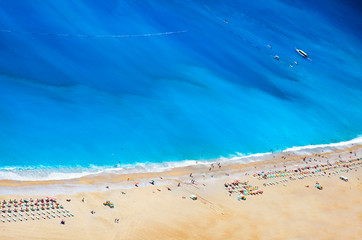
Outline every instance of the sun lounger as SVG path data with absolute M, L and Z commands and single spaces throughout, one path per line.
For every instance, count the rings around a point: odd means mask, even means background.
M 17 218 L 21 221 L 22 221 L 22 218 Z
M 31 219 L 34 220 L 34 218 L 35 217 L 31 216 Z
M 5 220 L 3 219 L 0 220 L 4 223 L 5 223 Z

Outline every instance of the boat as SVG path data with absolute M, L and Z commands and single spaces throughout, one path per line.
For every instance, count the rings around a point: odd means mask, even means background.
M 308 54 L 303 51 L 304 50 L 298 49 L 296 47 L 296 50 L 302 57 L 307 58 L 308 58 Z

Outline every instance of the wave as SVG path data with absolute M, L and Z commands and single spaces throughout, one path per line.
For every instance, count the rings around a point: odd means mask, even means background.
M 121 174 L 128 174 L 158 172 L 164 172 L 176 168 L 178 168 L 199 165 L 209 165 L 213 163 L 220 162 L 227 164 L 241 163 L 245 164 L 250 162 L 263 161 L 268 156 L 272 155 L 271 151 L 266 153 L 246 154 L 237 153 L 236 155 L 227 157 L 221 157 L 216 159 L 202 160 L 189 160 L 168 162 L 156 163 L 152 163 L 148 162 L 113 166 L 101 166 L 91 165 L 87 167 L 78 166 L 74 167 L 56 166 L 34 166 L 12 167 L 12 166 L 0 168 L 0 180 L 27 181 L 37 181 L 66 180 L 75 179 L 88 176 L 93 176 L 110 173 Z M 362 135 L 352 140 L 335 143 L 314 145 L 300 146 L 285 149 L 281 151 L 301 155 L 307 155 L 330 152 L 347 148 L 362 144 Z

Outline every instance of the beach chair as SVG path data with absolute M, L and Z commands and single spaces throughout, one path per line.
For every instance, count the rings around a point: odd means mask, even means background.
M 25 220 L 27 221 L 28 220 L 25 216 L 24 219 Z
M 41 220 L 40 219 L 37 215 L 36 218 L 37 220 Z
M 21 221 L 22 221 L 22 218 L 17 218 Z
M 11 219 L 7 218 L 8 222 L 11 222 Z
M 3 219 L 0 220 L 4 223 L 5 223 L 5 220 Z

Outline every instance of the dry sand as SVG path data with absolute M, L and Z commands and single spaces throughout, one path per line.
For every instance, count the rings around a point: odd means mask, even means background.
M 327 171 L 327 175 L 308 177 L 264 187 L 263 183 L 279 181 L 288 177 L 259 180 L 250 174 L 261 170 L 288 168 L 304 165 L 301 156 L 286 154 L 274 154 L 263 162 L 244 164 L 233 164 L 222 166 L 220 170 L 217 165 L 209 172 L 209 166 L 198 166 L 174 169 L 168 172 L 127 175 L 110 174 L 65 181 L 33 182 L 0 181 L 0 187 L 13 187 L 20 191 L 30 186 L 34 189 L 30 194 L 0 196 L 0 200 L 45 197 L 38 195 L 37 189 L 54 189 L 72 183 L 83 189 L 74 194 L 56 194 L 55 197 L 75 216 L 65 218 L 65 225 L 61 225 L 59 218 L 0 223 L 0 239 L 143 239 L 347 239 L 362 239 L 362 167 L 341 173 L 328 175 L 334 171 Z M 250 196 L 244 201 L 238 201 L 235 193 L 230 196 L 224 186 L 224 182 L 231 182 L 236 179 L 246 181 L 264 191 L 263 195 Z M 320 157 L 310 156 L 313 160 L 312 164 L 339 159 L 339 154 L 344 159 L 362 157 L 361 145 L 353 148 L 324 154 Z M 111 200 L 116 206 L 112 209 L 102 205 L 105 200 Z M 89 185 L 98 186 L 100 190 L 94 191 L 86 190 Z M 316 180 L 325 188 L 321 191 L 314 187 Z M 140 183 L 140 187 L 127 188 L 136 181 Z M 339 179 L 340 175 L 348 177 L 350 181 L 346 182 Z M 194 201 L 188 197 L 192 194 L 198 195 L 198 199 Z M 197 183 L 191 184 L 190 172 Z M 148 183 L 151 179 L 155 179 L 155 186 Z M 354 156 L 355 151 L 360 155 Z M 180 181 L 181 187 L 176 186 Z M 116 217 L 120 222 L 115 222 Z M 70 203 L 65 199 L 71 199 Z

